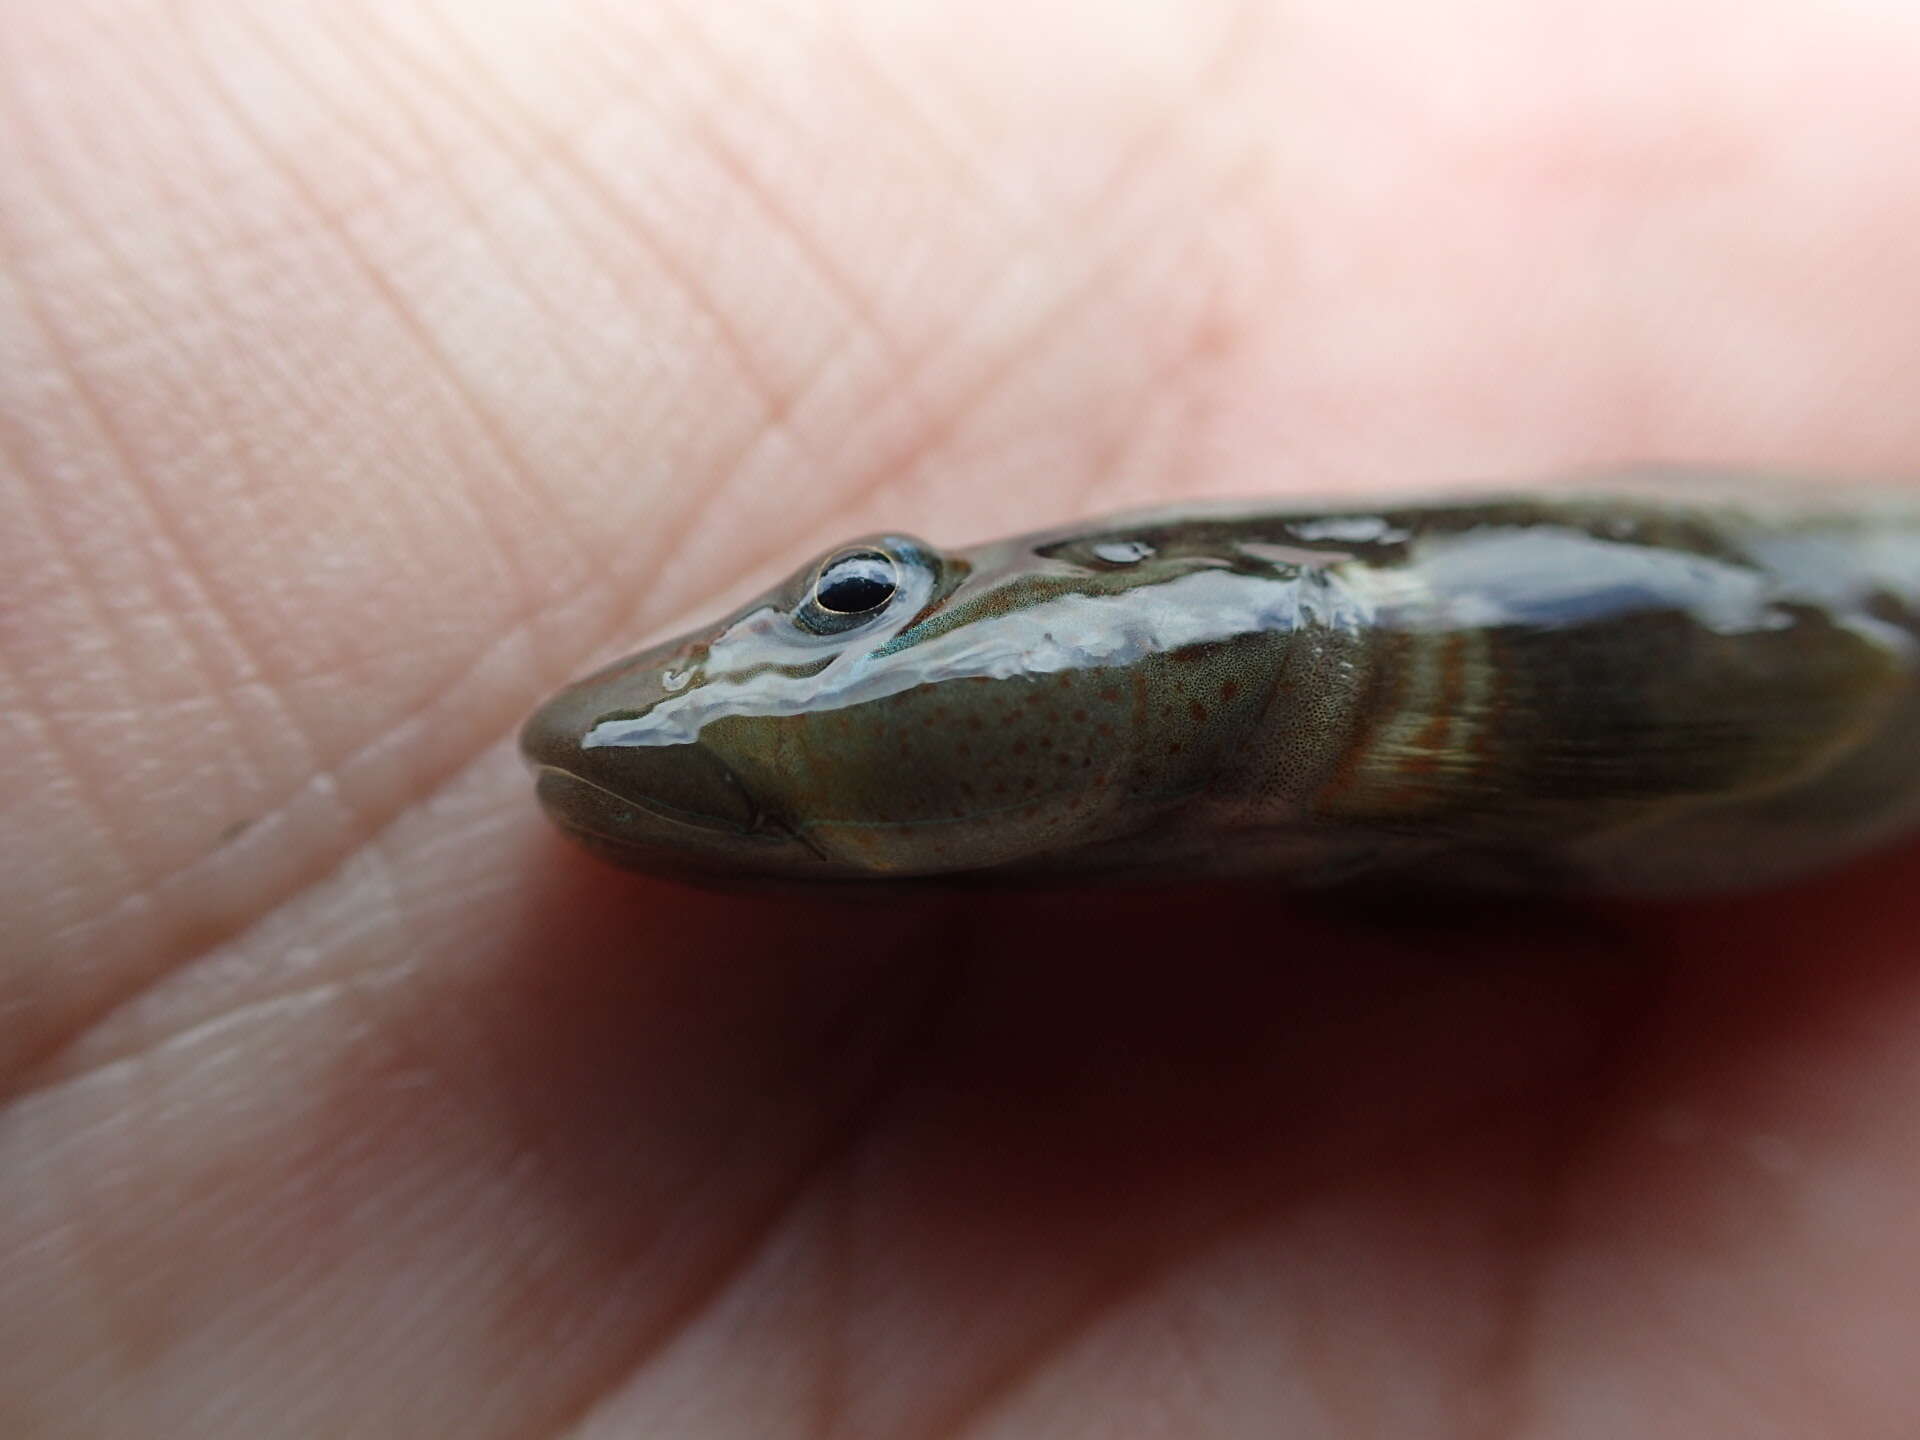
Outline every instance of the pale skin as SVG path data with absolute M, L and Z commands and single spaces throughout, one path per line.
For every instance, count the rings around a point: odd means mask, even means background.
M 895 527 L 957 542 L 1155 500 L 1542 474 L 1644 456 L 1918 476 L 1920 15 L 1779 4 L 1173 4 L 715 6 L 140 3 L 7 7 L 0 39 L 0 1432 L 10 1436 L 1014 1436 L 1911 1437 L 1920 1408 L 1919 856 L 1895 853 L 1792 893 L 1676 909 L 1412 923 L 1247 895 L 927 899 L 896 906 L 703 895 L 597 866 L 547 830 L 509 741 L 551 687 L 860 531 Z

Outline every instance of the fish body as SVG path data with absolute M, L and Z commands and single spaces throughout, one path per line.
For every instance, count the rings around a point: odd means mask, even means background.
M 625 659 L 561 691 L 530 720 L 521 739 L 551 818 L 609 859 L 700 880 L 1131 882 L 1239 875 L 1310 887 L 1378 877 L 1425 886 L 1670 894 L 1757 887 L 1832 865 L 1920 826 L 1920 503 L 1664 472 L 1631 472 L 1562 492 L 1151 512 L 944 552 L 906 535 L 873 535 L 834 550 L 711 627 Z

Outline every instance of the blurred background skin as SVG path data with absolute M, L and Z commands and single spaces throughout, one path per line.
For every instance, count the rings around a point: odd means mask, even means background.
M 1101 1436 L 1902 1437 L 1920 1433 L 1920 860 L 1895 854 L 1794 893 L 1735 903 L 1412 926 L 1248 895 L 1017 898 L 860 905 L 711 897 L 598 868 L 548 833 L 508 737 L 549 687 L 852 533 L 885 524 L 955 543 L 1148 499 L 1404 485 L 1663 456 L 1920 476 L 1920 6 L 1675 0 L 1586 3 L 742 3 L 11 0 L 0 15 L 0 1434 L 38 1436 Z

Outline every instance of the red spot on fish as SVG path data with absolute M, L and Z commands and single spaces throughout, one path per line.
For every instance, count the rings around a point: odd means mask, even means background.
M 1028 744 L 1024 739 L 1015 742 L 1011 748 L 1013 754 L 1017 756 L 1026 754 L 1029 748 Z
M 1074 710 L 1072 718 L 1077 723 L 1084 723 L 1087 719 L 1087 712 L 1083 708 Z
M 1118 703 L 1122 698 L 1120 690 L 1116 687 L 1111 686 L 1101 690 L 1098 695 L 1101 700 L 1111 703 Z
M 1223 683 L 1220 694 L 1222 701 L 1230 703 L 1238 695 L 1239 687 L 1236 681 L 1229 679 Z
M 1189 706 L 1196 722 L 1203 724 L 1209 719 L 1209 713 L 1205 706 L 1197 701 L 1192 701 Z

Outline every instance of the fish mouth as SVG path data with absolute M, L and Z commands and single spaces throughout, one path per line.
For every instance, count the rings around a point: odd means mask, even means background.
M 746 836 L 761 832 L 766 827 L 759 823 L 743 825 L 731 819 L 703 812 L 687 810 L 657 798 L 616 791 L 566 767 L 543 763 L 537 767 L 537 786 L 544 803 L 550 794 L 572 806 L 578 802 L 619 813 L 629 809 L 643 813 L 648 820 L 699 831 Z
M 761 803 L 721 757 L 700 740 L 668 745 L 585 745 L 585 737 L 609 715 L 608 699 L 592 676 L 557 693 L 528 718 L 519 735 L 520 755 L 534 773 L 539 802 L 552 823 L 591 851 L 634 868 L 716 882 L 759 875 L 803 877 L 840 869 L 778 811 Z
M 559 765 L 539 764 L 535 786 L 541 805 L 557 827 L 592 851 L 624 865 L 665 874 L 693 877 L 810 872 L 823 864 L 816 850 L 788 829 L 762 816 L 755 824 L 686 809 L 650 795 L 641 797 L 619 792 Z
M 668 745 L 588 745 L 587 736 L 606 716 L 606 700 L 590 682 L 580 682 L 559 693 L 529 717 L 520 734 L 520 752 L 556 799 L 548 808 L 564 819 L 566 803 L 576 803 L 610 821 L 619 809 L 645 813 L 653 824 L 680 827 L 690 831 L 751 834 L 769 829 L 763 808 L 711 748 L 698 741 Z

